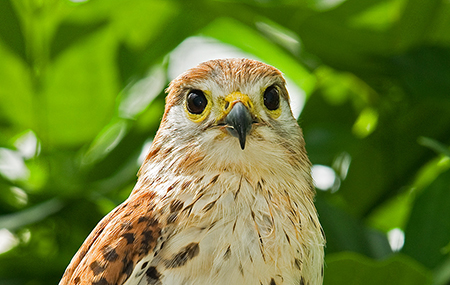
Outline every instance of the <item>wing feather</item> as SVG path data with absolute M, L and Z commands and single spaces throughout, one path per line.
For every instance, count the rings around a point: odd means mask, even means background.
M 128 278 L 139 261 L 154 250 L 157 240 L 161 232 L 161 228 L 159 223 L 155 216 L 154 207 L 154 203 L 155 193 L 147 191 L 139 191 L 130 196 L 126 201 L 117 207 L 101 220 L 85 241 L 71 261 L 65 272 L 59 285 L 86 285 L 91 284 L 102 285 L 123 284 Z

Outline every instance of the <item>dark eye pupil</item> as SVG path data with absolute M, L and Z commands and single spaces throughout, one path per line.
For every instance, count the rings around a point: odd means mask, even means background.
M 274 86 L 270 86 L 265 90 L 264 95 L 264 105 L 270 110 L 275 110 L 279 108 L 280 103 L 280 99 L 278 89 Z
M 195 114 L 201 114 L 207 105 L 207 100 L 203 92 L 199 90 L 191 90 L 187 96 L 187 108 L 190 113 Z

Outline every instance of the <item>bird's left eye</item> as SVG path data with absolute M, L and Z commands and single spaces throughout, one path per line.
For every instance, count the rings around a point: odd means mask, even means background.
M 204 110 L 206 107 L 208 102 L 204 94 L 201 90 L 191 90 L 188 94 L 186 100 L 186 105 L 189 112 L 193 114 L 201 114 Z
M 274 111 L 275 110 L 279 108 L 280 103 L 280 99 L 279 92 L 276 86 L 272 85 L 265 89 L 263 97 L 264 103 L 264 104 L 268 110 Z

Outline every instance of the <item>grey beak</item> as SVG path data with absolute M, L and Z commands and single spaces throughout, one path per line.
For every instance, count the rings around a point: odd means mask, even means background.
M 228 132 L 233 136 L 238 138 L 242 150 L 244 150 L 246 141 L 246 135 L 250 132 L 252 125 L 252 118 L 250 113 L 243 103 L 238 102 L 234 104 L 231 110 L 228 114 L 225 120 L 227 127 Z

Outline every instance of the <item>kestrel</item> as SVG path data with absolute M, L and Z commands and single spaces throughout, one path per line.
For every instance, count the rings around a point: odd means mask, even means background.
M 68 266 L 59 284 L 101 285 L 170 284 L 253 284 L 257 285 L 292 284 L 322 284 L 324 237 L 313 202 L 315 191 L 310 172 L 310 162 L 307 156 L 302 132 L 291 112 L 288 93 L 281 72 L 275 68 L 254 60 L 244 59 L 209 60 L 185 72 L 170 83 L 162 122 L 147 156 L 140 169 L 137 183 L 128 199 L 103 218 L 87 238 Z

